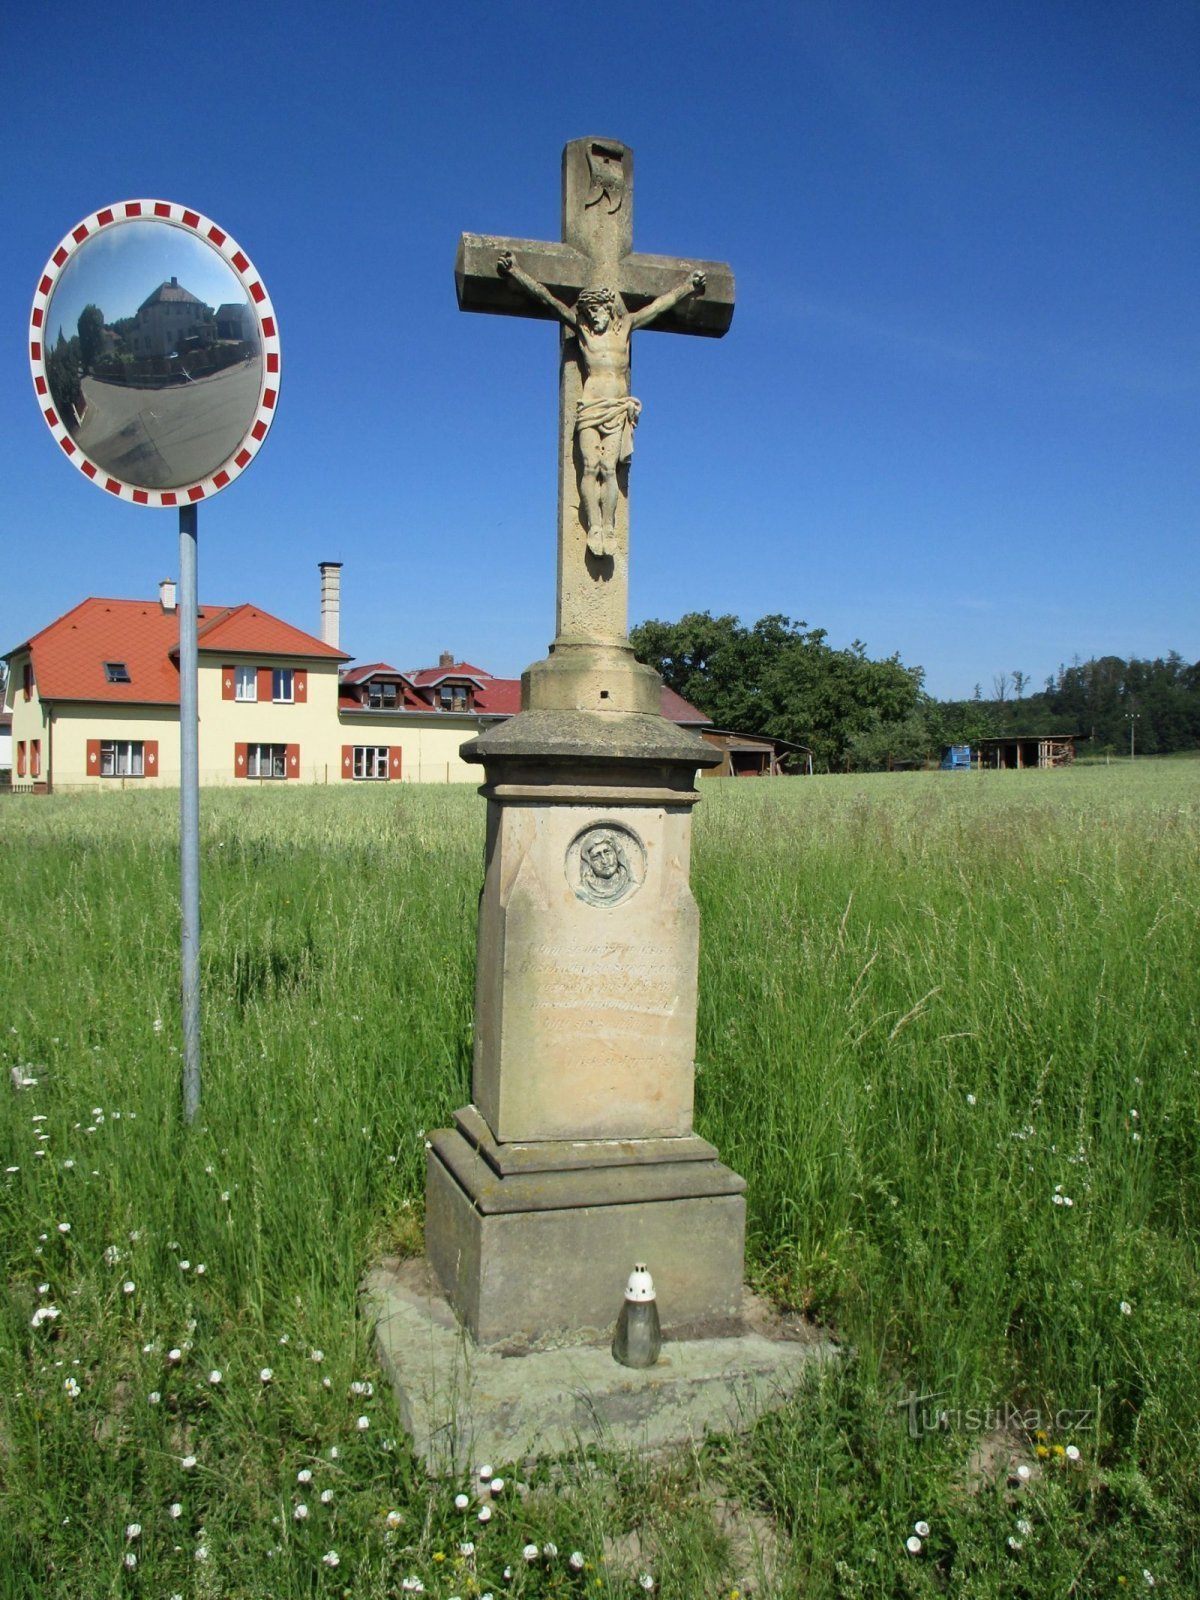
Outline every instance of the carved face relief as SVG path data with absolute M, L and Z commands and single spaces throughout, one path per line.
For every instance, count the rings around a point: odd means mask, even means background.
M 633 831 L 614 822 L 590 826 L 577 835 L 568 849 L 565 865 L 566 875 L 577 898 L 593 906 L 613 906 L 626 899 L 639 888 L 645 874 L 645 851 L 641 841 Z

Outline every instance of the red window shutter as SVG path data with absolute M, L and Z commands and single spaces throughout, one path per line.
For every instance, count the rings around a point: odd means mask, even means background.
M 222 678 L 222 699 L 232 701 L 235 697 L 235 667 L 231 664 L 222 666 L 221 670 Z
M 402 766 L 402 747 L 389 747 L 388 758 L 388 775 L 390 779 L 397 780 L 401 778 Z
M 272 669 L 268 667 L 257 667 L 257 699 L 261 702 L 270 702 L 272 698 Z
M 238 778 L 245 778 L 248 773 L 248 744 L 238 742 L 235 746 L 235 756 L 234 775 Z
M 40 740 L 30 740 L 30 777 L 36 778 L 40 776 L 41 765 L 40 754 Z
M 22 740 L 17 742 L 17 777 L 23 777 L 26 775 L 26 741 Z
M 307 670 L 299 669 L 294 672 L 293 687 L 293 695 L 295 703 L 307 703 Z
M 144 744 L 143 771 L 145 776 L 158 776 L 158 740 L 146 740 Z
M 286 748 L 286 778 L 291 779 L 298 779 L 300 775 L 300 746 L 296 744 L 288 744 Z
M 88 739 L 86 743 L 86 767 L 88 775 L 93 776 L 99 775 L 101 770 L 100 759 L 100 741 L 96 739 Z
M 343 779 L 353 779 L 353 746 L 343 746 L 341 754 L 341 770 Z

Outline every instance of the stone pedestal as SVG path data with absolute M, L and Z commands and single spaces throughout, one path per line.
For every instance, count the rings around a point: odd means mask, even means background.
M 430 1140 L 427 1204 L 427 1255 L 451 1303 L 478 1345 L 522 1349 L 609 1338 L 633 1262 L 646 1260 L 655 1278 L 664 1332 L 675 1337 L 731 1333 L 739 1327 L 744 1239 L 744 1184 L 692 1130 L 698 926 L 688 875 L 696 769 L 717 759 L 709 746 L 656 715 L 533 708 L 463 748 L 465 758 L 485 763 L 488 827 L 478 946 L 473 1104 Z

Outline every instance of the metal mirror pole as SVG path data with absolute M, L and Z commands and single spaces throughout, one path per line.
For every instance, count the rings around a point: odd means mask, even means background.
M 192 1123 L 200 1104 L 200 960 L 199 797 L 198 750 L 198 663 L 197 508 L 194 503 L 179 507 L 179 616 L 181 812 L 180 848 L 182 931 L 183 1106 L 185 1123 Z

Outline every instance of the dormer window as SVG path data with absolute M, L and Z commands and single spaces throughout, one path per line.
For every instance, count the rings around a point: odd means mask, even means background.
M 395 682 L 379 681 L 373 681 L 367 685 L 367 703 L 370 708 L 387 710 L 396 708 L 398 687 Z
M 106 681 L 111 684 L 122 684 L 131 682 L 129 670 L 126 663 L 117 661 L 109 661 L 104 663 Z
M 440 686 L 439 695 L 440 706 L 443 711 L 466 712 L 469 708 L 470 691 L 466 684 L 458 683 L 444 683 Z

